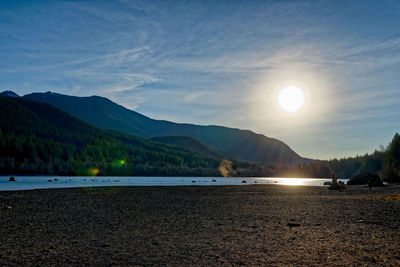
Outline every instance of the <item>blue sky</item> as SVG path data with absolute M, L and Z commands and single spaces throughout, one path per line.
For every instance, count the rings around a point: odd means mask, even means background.
M 213 124 L 252 130 L 284 141 L 302 156 L 324 159 L 364 154 L 387 144 L 400 127 L 400 1 L 13 1 L 1 0 L 0 5 L 0 90 L 11 90 L 21 95 L 29 93 L 50 91 L 79 96 L 100 95 L 153 118 L 207 125 Z M 286 116 L 276 108 L 276 92 L 285 85 L 294 83 L 302 86 L 308 94 L 308 106 L 296 116 Z

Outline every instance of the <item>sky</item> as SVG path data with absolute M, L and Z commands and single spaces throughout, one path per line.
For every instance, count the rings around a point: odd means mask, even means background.
M 233 1 L 121 1 L 15 1 L 1 0 L 0 5 L 0 91 L 10 90 L 22 95 L 30 93 L 51 91 L 63 94 L 82 96 L 100 95 L 109 98 L 117 103 L 155 119 L 206 125 L 219 125 L 250 130 L 284 141 L 301 156 L 319 159 L 339 158 L 366 154 L 388 144 L 395 133 L 400 131 L 400 1 L 356 1 Z M 290 116 L 281 111 L 277 105 L 277 93 L 287 85 L 301 86 L 306 96 L 306 105 L 298 112 Z

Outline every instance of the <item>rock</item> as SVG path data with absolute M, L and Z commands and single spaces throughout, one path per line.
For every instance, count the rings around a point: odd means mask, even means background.
M 15 182 L 16 181 L 14 177 L 13 176 L 9 178 L 10 183 L 11 182 Z
M 56 178 L 54 178 L 54 181 L 58 181 L 58 179 Z
M 383 182 L 379 179 L 380 180 L 376 180 L 370 181 L 369 180 L 368 185 L 372 187 L 382 187 L 384 186 Z
M 216 179 L 212 179 L 212 182 L 216 182 Z
M 362 174 L 354 176 L 352 179 L 347 182 L 347 185 L 365 185 L 369 183 L 371 183 L 371 186 L 383 186 L 383 184 L 380 178 L 377 174 L 367 173 L 369 174 Z
M 292 227 L 297 227 L 302 226 L 298 223 L 287 223 L 287 226 L 291 228 Z
M 48 180 L 48 182 L 52 182 L 52 180 Z
M 332 183 L 328 181 L 327 181 L 323 183 L 323 185 L 328 186 L 332 185 Z
M 336 184 L 332 183 L 328 188 L 330 190 L 336 190 L 345 189 L 345 186 L 341 184 L 337 183 Z
M 246 182 L 248 181 L 244 180 L 240 183 L 248 183 Z

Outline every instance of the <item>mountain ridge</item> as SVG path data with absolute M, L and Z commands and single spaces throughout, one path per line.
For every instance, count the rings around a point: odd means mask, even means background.
M 219 176 L 218 170 L 220 159 L 193 152 L 183 147 L 169 145 L 118 132 L 98 128 L 76 118 L 52 105 L 33 101 L 28 99 L 0 96 L 0 112 L 8 115 L 0 117 L 0 173 L 27 173 L 77 175 L 92 175 L 89 171 L 98 169 L 98 175 L 162 175 L 166 176 L 173 175 L 194 175 Z
M 312 162 L 312 159 L 302 158 L 285 143 L 277 139 L 268 137 L 264 135 L 255 133 L 249 130 L 245 130 L 214 125 L 198 125 L 187 123 L 177 123 L 164 120 L 156 120 L 135 111 L 126 108 L 104 97 L 98 96 L 83 97 L 71 96 L 50 92 L 45 93 L 34 93 L 28 94 L 22 97 L 28 99 L 53 105 L 70 114 L 98 127 L 108 129 L 120 131 L 142 137 L 146 138 L 150 138 L 162 136 L 190 136 L 211 147 L 218 151 L 223 152 L 229 156 L 236 159 L 258 164 L 287 165 L 304 164 Z
M 12 91 L 4 91 L 0 93 L 0 96 L 17 97 L 21 97 L 19 95 Z

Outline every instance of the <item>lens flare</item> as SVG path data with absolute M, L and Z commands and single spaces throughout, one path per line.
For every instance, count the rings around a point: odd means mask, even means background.
M 87 172 L 88 176 L 96 176 L 98 175 L 100 170 L 98 168 L 92 167 L 88 169 Z
M 118 168 L 124 165 L 125 163 L 126 165 L 126 161 L 122 159 L 118 160 L 115 160 L 112 164 L 112 165 L 114 168 Z

